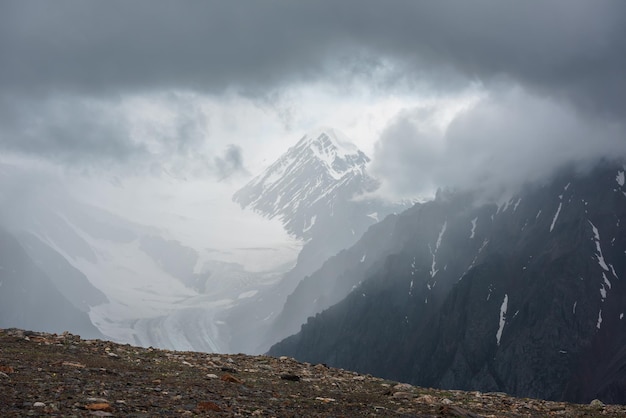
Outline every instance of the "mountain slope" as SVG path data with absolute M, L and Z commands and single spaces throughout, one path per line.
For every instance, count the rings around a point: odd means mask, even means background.
M 59 292 L 51 280 L 36 264 L 27 254 L 20 245 L 17 239 L 5 230 L 0 229 L 0 327 L 17 326 L 33 329 L 55 332 L 71 331 L 89 338 L 103 338 L 102 334 L 91 323 L 88 315 L 75 306 L 75 302 L 67 299 Z
M 23 232 L 16 237 L 28 255 L 37 265 L 50 279 L 60 293 L 71 303 L 77 308 L 84 312 L 89 312 L 92 307 L 109 302 L 105 295 L 91 284 L 86 276 L 81 272 L 73 267 L 64 257 L 31 233 Z
M 400 247 L 379 259 L 366 275 L 350 280 L 364 280 L 346 299 L 308 321 L 297 334 L 272 347 L 270 354 L 293 356 L 303 361 L 320 362 L 427 386 L 505 392 L 517 395 L 587 402 L 596 397 L 608 402 L 625 402 L 626 374 L 626 327 L 623 323 L 626 303 L 626 191 L 623 166 L 604 162 L 591 173 L 580 175 L 568 170 L 547 186 L 530 188 L 501 206 L 491 205 L 474 206 L 468 196 L 440 194 L 436 200 L 416 207 L 400 215 L 393 234 Z
M 300 281 L 294 290 L 287 298 L 281 312 L 276 317 L 272 325 L 273 335 L 280 336 L 286 336 L 297 332 L 302 324 L 306 322 L 307 318 L 339 302 L 349 294 L 359 284 L 361 278 L 368 273 L 377 259 L 389 253 L 393 229 L 397 221 L 397 215 L 390 215 L 382 221 L 371 226 L 357 243 L 348 249 L 343 250 L 326 261 L 320 269 Z

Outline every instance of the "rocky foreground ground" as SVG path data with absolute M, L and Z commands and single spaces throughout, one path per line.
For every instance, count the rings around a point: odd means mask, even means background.
M 0 416 L 122 416 L 126 417 L 191 416 L 326 417 L 538 417 L 553 416 L 576 417 L 626 417 L 626 406 L 604 405 L 598 401 L 584 405 L 515 398 L 499 393 L 485 393 L 427 389 L 319 365 L 301 363 L 289 358 L 274 358 L 265 356 L 223 355 L 189 352 L 178 352 L 137 347 L 98 340 L 85 340 L 67 333 L 60 335 L 6 329 L 0 331 Z

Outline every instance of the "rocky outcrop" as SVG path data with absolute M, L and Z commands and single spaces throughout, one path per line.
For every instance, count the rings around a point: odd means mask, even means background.
M 287 357 L 228 355 L 170 351 L 136 347 L 97 340 L 83 340 L 69 333 L 59 335 L 38 333 L 14 329 L 0 330 L 0 415 L 5 416 L 209 416 L 213 417 L 252 416 L 285 417 L 371 416 L 398 417 L 486 417 L 490 416 L 533 417 L 558 415 L 570 417 L 623 417 L 626 413 L 626 407 L 604 404 L 596 399 L 589 406 L 510 397 L 502 393 L 488 393 L 427 389 L 317 364 L 301 363 Z

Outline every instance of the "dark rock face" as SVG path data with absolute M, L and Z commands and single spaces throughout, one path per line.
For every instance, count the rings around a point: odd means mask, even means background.
M 11 234 L 0 228 L 0 327 L 15 326 L 38 330 L 50 330 L 54 332 L 70 331 L 91 338 L 103 338 L 102 334 L 92 324 L 87 313 L 80 310 L 86 305 L 84 301 L 71 301 L 62 295 L 52 281 L 27 254 L 16 238 Z
M 302 361 L 319 362 L 425 386 L 458 389 L 505 392 L 521 396 L 587 402 L 597 397 L 606 402 L 626 403 L 626 254 L 626 190 L 623 165 L 604 163 L 590 173 L 564 172 L 548 185 L 529 188 L 503 205 L 475 205 L 470 196 L 441 193 L 435 201 L 416 206 L 400 215 L 393 226 L 388 246 L 367 271 L 337 279 L 360 284 L 347 298 L 306 322 L 299 333 L 273 346 L 269 354 L 293 356 Z
M 72 304 L 78 309 L 89 314 L 90 307 L 109 302 L 104 294 L 92 285 L 84 274 L 75 268 L 60 254 L 51 247 L 43 242 L 34 234 L 26 232 L 20 232 L 16 236 L 21 246 L 30 258 L 37 266 L 51 281 L 59 292 Z

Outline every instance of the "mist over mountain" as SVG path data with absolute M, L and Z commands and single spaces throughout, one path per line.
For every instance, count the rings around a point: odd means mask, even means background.
M 305 320 L 309 310 L 293 315 L 290 327 L 274 322 L 287 298 L 302 279 L 319 268 L 328 257 L 353 244 L 367 228 L 389 213 L 404 208 L 375 198 L 355 199 L 376 189 L 378 183 L 364 172 L 369 159 L 337 131 L 326 129 L 304 137 L 261 175 L 235 194 L 234 200 L 240 200 L 268 218 L 278 218 L 295 239 L 306 241 L 294 264 L 278 265 L 271 270 L 252 271 L 237 262 L 230 262 L 227 248 L 212 250 L 185 245 L 167 230 L 134 222 L 97 207 L 77 201 L 54 176 L 43 182 L 42 177 L 19 166 L 3 165 L 0 186 L 4 203 L 1 210 L 3 224 L 10 228 L 39 267 L 49 275 L 55 288 L 78 309 L 88 314 L 92 322 L 107 338 L 141 345 L 215 352 L 232 351 L 262 352 Z M 250 247 L 237 250 L 244 254 L 254 251 L 283 258 L 280 248 Z M 237 227 L 249 234 L 254 232 L 244 223 Z M 264 216 L 254 215 L 262 223 Z
M 324 129 L 304 137 L 265 171 L 234 195 L 233 199 L 259 213 L 256 217 L 264 223 L 263 217 L 278 218 L 292 237 L 306 241 L 294 264 L 279 265 L 272 270 L 249 271 L 240 263 L 226 261 L 227 249 L 215 251 L 186 245 L 172 237 L 170 232 L 158 227 L 142 225 L 97 207 L 79 202 L 53 177 L 45 183 L 39 183 L 39 177 L 18 167 L 3 166 L 2 190 L 5 203 L 2 209 L 2 221 L 11 228 L 41 269 L 48 272 L 56 288 L 79 309 L 89 314 L 91 321 L 107 338 L 149 346 L 219 352 L 224 351 L 264 352 L 273 343 L 295 331 L 308 316 L 327 306 L 321 305 L 281 314 L 283 305 L 302 279 L 318 269 L 328 258 L 357 241 L 365 230 L 389 213 L 402 210 L 405 206 L 362 196 L 377 189 L 378 183 L 366 173 L 367 156 L 341 134 L 331 129 Z M 258 251 L 271 255 L 273 249 L 280 258 L 281 248 L 250 248 L 246 251 Z M 39 188 L 15 189 L 14 184 L 38 184 Z M 253 234 L 243 223 L 239 228 Z
M 625 361 L 622 348 L 626 340 L 624 321 L 626 262 L 626 206 L 625 165 L 604 160 L 593 171 L 581 174 L 572 169 L 563 170 L 548 184 L 531 186 L 502 205 L 476 205 L 470 193 L 440 193 L 434 201 L 417 205 L 398 216 L 396 220 L 377 225 L 381 230 L 336 257 L 335 265 L 343 259 L 344 273 L 335 277 L 334 287 L 356 286 L 343 301 L 309 319 L 300 332 L 271 347 L 270 354 L 292 356 L 302 361 L 319 362 L 432 387 L 505 392 L 523 396 L 586 402 L 597 397 L 606 402 L 625 402 Z M 379 237 L 391 235 L 368 268 L 359 268 L 358 254 L 366 261 L 372 254 L 367 248 L 379 245 Z M 326 277 L 323 269 L 312 276 Z
M 256 298 L 257 307 L 242 307 L 246 313 L 237 308 L 232 314 L 242 322 L 233 329 L 247 329 L 243 334 L 248 341 L 242 346 L 244 351 L 263 352 L 274 342 L 296 331 L 308 316 L 330 305 L 298 306 L 295 310 L 284 303 L 293 297 L 292 292 L 299 295 L 301 281 L 321 267 L 326 260 L 356 242 L 368 228 L 388 215 L 402 210 L 408 206 L 404 203 L 391 203 L 380 198 L 363 196 L 376 191 L 380 184 L 365 172 L 370 159 L 336 129 L 324 128 L 304 136 L 273 163 L 263 172 L 234 194 L 233 199 L 244 207 L 249 207 L 267 217 L 280 219 L 287 231 L 300 238 L 307 240 L 298 256 L 297 263 L 283 278 L 279 283 Z M 244 324 L 247 316 L 253 316 L 260 321 L 258 325 L 252 326 Z M 336 293 L 337 302 L 345 293 Z

